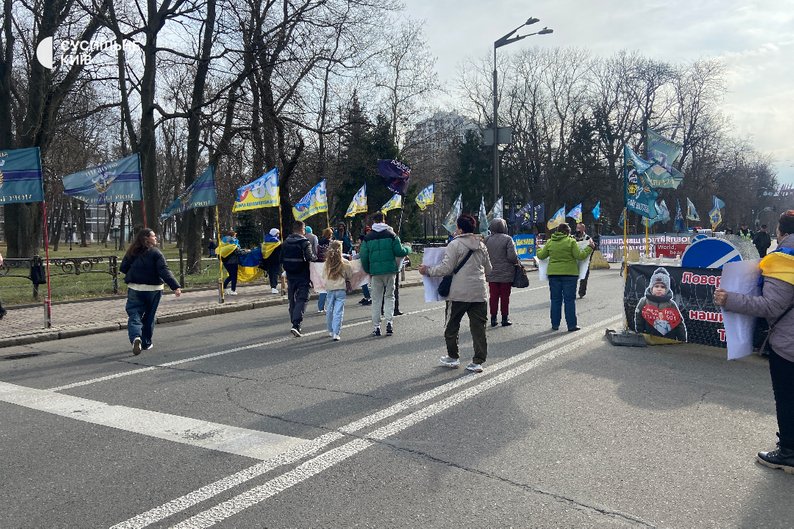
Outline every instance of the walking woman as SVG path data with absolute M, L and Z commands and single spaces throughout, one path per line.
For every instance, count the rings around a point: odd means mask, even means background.
M 157 247 L 157 237 L 153 230 L 144 227 L 138 233 L 126 253 L 120 266 L 120 271 L 125 274 L 124 280 L 127 285 L 127 296 L 126 311 L 128 315 L 128 335 L 133 348 L 133 354 L 138 355 L 143 350 L 149 350 L 153 347 L 152 338 L 156 320 L 156 311 L 162 295 L 164 281 L 172 289 L 178 298 L 181 294 L 181 287 L 169 269 L 162 253 Z
M 221 240 L 221 244 L 217 251 L 228 274 L 224 281 L 223 286 L 226 295 L 237 295 L 236 289 L 237 283 L 239 260 L 239 255 L 241 251 L 236 234 L 233 230 L 228 230 Z
M 761 296 L 754 296 L 725 291 L 721 288 L 715 289 L 714 302 L 729 311 L 766 318 L 770 329 L 765 347 L 769 355 L 769 365 L 778 426 L 778 441 L 776 450 L 758 452 L 757 459 L 760 464 L 794 475 L 794 309 L 794 214 L 794 210 L 788 210 L 780 216 L 777 231 L 778 249 L 767 255 L 759 262 L 763 281 Z
M 490 222 L 489 229 L 491 233 L 485 241 L 492 267 L 491 271 L 485 275 L 488 283 L 490 296 L 489 301 L 491 327 L 497 327 L 497 309 L 501 310 L 501 326 L 508 326 L 513 325 L 509 320 L 509 307 L 510 295 L 516 267 L 519 263 L 514 242 L 508 233 L 506 220 L 497 217 Z
M 325 262 L 322 273 L 327 293 L 326 304 L 327 310 L 326 319 L 328 332 L 334 341 L 340 341 L 342 324 L 344 316 L 344 305 L 346 298 L 346 282 L 352 278 L 352 266 L 342 257 L 343 246 L 341 241 L 331 241 L 325 255 Z
M 569 332 L 578 331 L 575 303 L 579 269 L 578 268 L 578 261 L 585 259 L 592 253 L 595 245 L 591 238 L 588 246 L 580 250 L 576 240 L 570 235 L 571 231 L 568 224 L 563 223 L 557 229 L 550 239 L 536 254 L 539 259 L 549 259 L 547 276 L 549 283 L 551 304 L 550 313 L 552 330 L 558 330 L 561 322 L 563 303 L 565 307 L 565 321 Z

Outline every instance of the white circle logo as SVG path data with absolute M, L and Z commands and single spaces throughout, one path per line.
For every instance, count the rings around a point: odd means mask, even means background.
M 45 37 L 38 45 L 36 49 L 36 57 L 40 64 L 46 68 L 52 70 L 53 68 L 53 37 Z

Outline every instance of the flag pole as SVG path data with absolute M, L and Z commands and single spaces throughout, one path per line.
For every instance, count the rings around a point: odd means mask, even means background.
M 624 242 L 623 251 L 623 269 L 624 279 L 626 279 L 628 262 L 628 226 L 627 217 L 628 213 L 626 207 L 624 207 L 623 214 L 623 244 Z
M 222 260 L 220 257 L 220 253 L 217 253 L 218 260 L 219 264 L 218 285 L 219 299 L 219 303 L 224 303 L 224 300 L 222 282 L 223 267 Z M 216 231 L 217 245 L 218 251 L 220 248 L 220 238 L 219 211 L 217 204 L 215 206 L 215 225 Z
M 43 231 L 45 254 L 45 265 L 47 285 L 47 295 L 44 303 L 45 307 L 45 324 L 46 328 L 52 328 L 52 308 L 51 291 L 50 270 L 49 245 L 47 219 L 47 211 L 46 200 L 42 200 L 43 222 Z
M 401 194 L 400 197 L 401 197 L 401 201 L 400 216 L 398 222 L 397 235 L 399 236 L 400 234 L 405 204 L 405 196 Z
M 278 213 L 279 223 L 279 231 L 281 239 L 282 249 L 283 251 L 283 244 L 285 240 L 285 235 L 283 230 L 282 209 L 281 205 L 280 196 L 279 197 Z M 279 284 L 281 288 L 281 295 L 285 295 L 286 291 L 284 276 L 279 273 Z M 280 188 L 279 191 L 280 194 Z

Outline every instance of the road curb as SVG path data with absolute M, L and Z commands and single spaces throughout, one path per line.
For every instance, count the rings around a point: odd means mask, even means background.
M 94 324 L 85 324 L 78 327 L 58 329 L 47 329 L 31 334 L 0 338 L 0 349 L 10 347 L 77 337 L 117 331 L 126 329 L 126 322 L 103 322 Z M 221 314 L 245 311 L 255 309 L 288 304 L 288 300 L 283 295 L 278 298 L 247 302 L 226 304 L 222 304 L 212 307 L 200 307 L 180 312 L 162 315 L 157 317 L 157 323 L 162 324 Z M 400 289 L 422 286 L 424 282 L 412 280 L 400 284 Z M 310 296 L 310 300 L 317 300 L 317 294 Z M 361 292 L 357 288 L 356 292 Z

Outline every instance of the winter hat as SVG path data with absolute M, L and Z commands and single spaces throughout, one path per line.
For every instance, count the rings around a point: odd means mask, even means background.
M 671 285 L 671 281 L 670 276 L 668 272 L 665 268 L 661 267 L 655 270 L 652 275 L 650 280 L 649 289 L 651 289 L 655 284 L 659 283 L 663 283 L 665 286 L 667 291 L 670 291 Z
M 279 231 L 278 229 L 274 228 L 269 231 L 269 235 L 273 237 L 278 237 L 280 232 Z
M 311 227 L 307 225 L 306 227 L 305 225 L 305 233 L 310 234 L 312 233 L 312 231 Z

